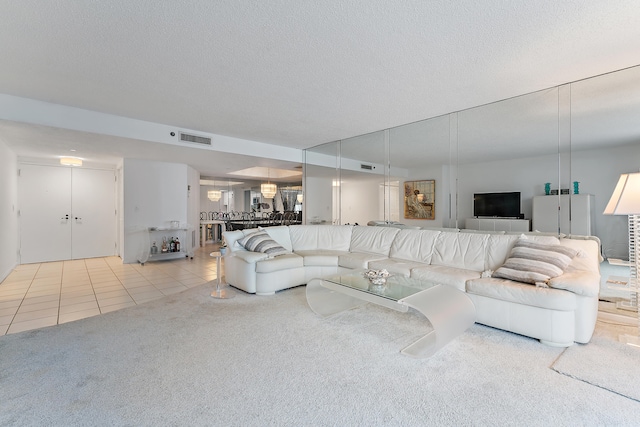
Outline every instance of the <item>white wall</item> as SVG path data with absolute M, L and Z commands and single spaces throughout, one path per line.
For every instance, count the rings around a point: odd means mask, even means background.
M 303 204 L 303 211 L 307 223 L 316 219 L 326 221 L 331 224 L 332 218 L 332 193 L 333 189 L 332 184 L 332 178 L 313 176 L 307 176 L 305 179 L 305 194 Z
M 187 165 L 134 159 L 125 159 L 123 164 L 124 206 L 124 230 L 123 263 L 136 263 L 138 254 L 144 241 L 142 231 L 152 226 L 159 227 L 168 227 L 170 221 L 180 221 L 181 225 L 189 224 L 188 209 L 188 192 L 189 178 Z
M 558 164 L 557 155 L 549 156 L 501 161 L 460 165 L 458 169 L 458 219 L 462 221 L 459 228 L 464 228 L 464 219 L 473 217 L 473 194 L 487 192 L 521 192 L 521 209 L 526 218 L 530 220 L 532 213 L 532 196 L 537 195 L 544 195 L 544 185 L 547 181 L 552 183 L 552 188 L 558 188 Z
M 191 229 L 191 239 L 192 249 L 200 245 L 200 233 L 199 228 L 200 214 L 199 216 L 200 208 L 200 173 L 192 167 L 187 167 L 187 224 Z
M 18 238 L 17 191 L 17 155 L 12 151 L 0 140 L 0 230 L 2 230 L 2 244 L 0 244 L 0 281 L 4 280 L 8 275 L 17 265 Z
M 574 189 L 569 182 L 578 181 L 581 194 L 593 194 L 595 198 L 595 235 L 601 239 L 603 254 L 607 257 L 627 259 L 628 255 L 628 232 L 626 216 L 611 216 L 603 215 L 604 209 L 618 180 L 620 174 L 626 172 L 637 172 L 640 168 L 640 145 L 634 145 L 607 149 L 571 152 L 571 177 L 563 178 L 562 188 Z M 463 220 L 473 215 L 473 193 L 486 192 L 521 191 L 522 211 L 529 220 L 532 214 L 532 196 L 544 195 L 544 182 L 552 182 L 552 189 L 558 188 L 558 163 L 557 156 L 543 157 L 484 163 L 460 166 L 458 177 L 458 202 L 459 218 Z
M 357 223 L 360 225 L 366 225 L 369 221 L 378 219 L 380 201 L 379 196 L 379 186 L 383 181 L 385 177 L 380 177 L 380 181 L 368 179 L 360 181 L 347 180 L 342 183 L 341 188 L 341 224 L 352 224 Z

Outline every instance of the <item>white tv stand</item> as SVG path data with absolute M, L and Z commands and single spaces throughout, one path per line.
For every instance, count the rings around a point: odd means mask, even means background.
M 468 229 L 488 231 L 522 232 L 526 232 L 530 231 L 530 220 L 524 219 L 500 218 L 467 218 L 465 222 L 465 228 Z

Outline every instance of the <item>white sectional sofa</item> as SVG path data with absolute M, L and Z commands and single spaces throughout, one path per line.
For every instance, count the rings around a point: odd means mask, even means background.
M 600 278 L 599 267 L 600 256 L 598 239 L 575 236 L 560 238 L 548 235 L 491 233 L 466 233 L 454 231 L 402 229 L 389 227 L 312 225 L 293 225 L 227 232 L 223 233 L 230 250 L 225 259 L 226 280 L 230 285 L 250 293 L 268 295 L 280 290 L 305 284 L 312 279 L 365 268 L 378 269 L 385 268 L 392 273 L 430 280 L 457 288 L 467 293 L 476 306 L 476 322 L 535 338 L 549 345 L 568 346 L 575 342 L 586 343 L 591 339 L 597 316 Z M 577 250 L 577 254 L 561 275 L 549 280 L 546 287 L 499 278 L 491 277 L 491 273 L 504 264 L 516 242 L 522 238 L 549 245 L 559 245 Z M 274 257 L 264 253 L 248 251 L 237 242 L 245 236 L 263 230 L 290 253 Z

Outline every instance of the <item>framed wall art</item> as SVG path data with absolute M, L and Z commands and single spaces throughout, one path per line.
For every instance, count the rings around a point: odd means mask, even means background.
M 404 181 L 404 218 L 409 219 L 422 219 L 435 220 L 435 180 L 422 180 L 420 181 Z

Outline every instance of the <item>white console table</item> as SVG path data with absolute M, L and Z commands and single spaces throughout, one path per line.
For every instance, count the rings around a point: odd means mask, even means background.
M 523 232 L 527 232 L 530 231 L 530 220 L 524 219 L 494 218 L 467 218 L 465 222 L 465 228 L 468 229 L 487 231 Z

